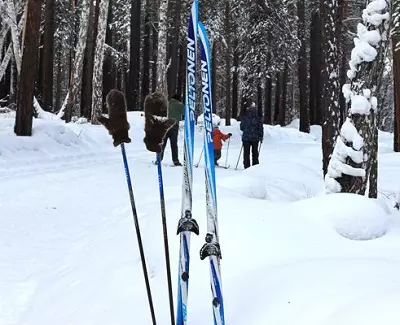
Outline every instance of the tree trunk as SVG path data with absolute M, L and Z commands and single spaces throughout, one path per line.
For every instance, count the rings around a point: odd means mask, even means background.
M 159 25 L 156 13 L 158 9 L 156 5 L 157 1 L 156 0 L 152 0 L 153 7 L 153 11 L 152 20 L 151 18 L 153 28 L 152 29 L 151 51 L 152 55 L 152 69 L 151 67 L 152 72 L 151 85 L 152 92 L 156 91 L 157 86 L 158 60 L 158 36 L 159 38 L 158 30 L 157 26 Z
M 186 53 L 186 49 L 185 44 L 181 44 L 180 46 L 179 55 L 179 71 L 178 78 L 177 93 L 180 98 L 182 98 L 182 97 L 185 92 L 185 88 L 184 90 L 186 79 L 186 57 L 187 59 Z
M 375 52 L 373 56 L 365 60 L 358 60 L 352 53 L 352 60 L 349 65 L 350 69 L 347 74 L 351 82 L 345 85 L 344 92 L 350 116 L 346 122 L 346 128 L 342 127 L 341 135 L 338 139 L 342 146 L 334 151 L 335 157 L 334 163 L 330 165 L 330 170 L 327 176 L 328 182 L 335 184 L 335 189 L 339 188 L 341 192 L 365 195 L 369 183 L 369 197 L 377 197 L 378 162 L 377 158 L 378 146 L 378 131 L 376 121 L 376 111 L 381 104 L 375 95 L 380 93 L 382 76 L 384 71 L 387 48 L 387 38 L 382 37 L 381 40 L 365 38 L 364 51 L 371 53 Z M 364 25 L 359 24 L 357 37 L 362 37 L 366 31 L 372 32 L 376 30 L 378 35 L 388 35 L 388 10 L 389 4 L 386 0 L 386 8 L 379 9 L 375 6 L 369 6 L 367 10 L 363 11 Z M 377 21 L 377 17 L 382 18 L 381 22 Z M 356 45 L 361 41 L 357 38 Z M 347 148 L 342 147 L 344 142 Z M 338 169 L 342 165 L 346 166 Z
M 231 116 L 236 119 L 238 116 L 238 107 L 239 95 L 238 91 L 239 77 L 239 56 L 238 41 L 238 37 L 234 35 L 233 54 L 233 64 L 232 85 L 232 114 Z
M 265 89 L 264 108 L 264 124 L 272 124 L 272 79 L 268 76 L 265 80 Z
M 392 5 L 392 25 L 391 30 L 393 61 L 393 66 L 394 96 L 395 113 L 394 122 L 394 152 L 400 152 L 400 95 L 399 91 L 400 87 L 400 0 L 393 0 Z
M 80 26 L 78 38 L 78 43 L 76 48 L 74 60 L 73 65 L 72 80 L 67 97 L 67 103 L 65 108 L 66 116 L 65 120 L 68 122 L 71 120 L 72 115 L 79 116 L 81 112 L 80 107 L 75 103 L 80 96 L 81 87 L 83 74 L 83 70 L 84 56 L 86 47 L 90 10 L 90 5 L 89 0 L 83 0 L 81 8 Z M 61 117 L 62 112 L 58 115 Z
M 135 110 L 139 102 L 139 82 L 140 60 L 140 54 L 141 36 L 140 32 L 141 22 L 141 0 L 132 0 L 131 5 L 131 18 L 130 25 L 131 29 L 130 46 L 130 54 L 129 77 L 129 82 L 127 86 L 127 104 L 128 110 Z
M 171 96 L 177 92 L 177 86 L 178 64 L 178 51 L 179 39 L 181 20 L 181 0 L 175 0 L 174 12 L 172 16 L 174 21 L 172 37 L 170 51 L 170 66 L 168 70 L 168 92 Z
M 324 82 L 323 89 L 324 120 L 322 128 L 322 140 L 323 162 L 323 168 L 324 176 L 326 175 L 329 163 L 334 147 L 336 138 L 339 131 L 339 121 L 340 111 L 339 104 L 341 93 L 339 81 L 339 64 L 340 66 L 339 55 L 337 45 L 337 36 L 336 31 L 339 6 L 337 0 L 329 0 L 329 6 L 325 0 L 323 5 L 324 9 L 323 21 L 324 31 L 323 53 L 324 59 L 324 71 L 323 78 Z
M 309 99 L 310 125 L 316 125 L 316 100 L 319 96 L 318 89 L 318 79 L 320 74 L 319 65 L 319 59 L 317 56 L 317 49 L 320 45 L 318 41 L 318 24 L 317 26 L 318 18 L 318 11 L 314 10 L 311 15 L 310 34 L 310 64 L 309 75 L 310 73 L 309 86 L 310 90 Z
M 216 77 L 217 73 L 216 74 L 217 68 L 217 43 L 216 39 L 214 39 L 212 47 L 211 60 L 211 75 L 212 83 L 211 81 L 212 93 L 212 99 L 211 97 L 212 103 L 213 113 L 217 114 L 216 100 L 217 90 L 217 82 L 216 84 L 217 76 Z
M 102 113 L 102 109 L 103 105 L 102 98 L 103 65 L 104 53 L 104 45 L 105 41 L 108 11 L 109 0 L 101 0 L 100 5 L 99 17 L 98 26 L 98 31 L 96 43 L 94 62 L 93 77 L 92 113 L 91 118 L 91 124 L 98 124 L 97 116 Z
M 55 31 L 54 24 L 54 12 L 55 0 L 46 0 L 44 16 L 44 27 L 43 46 L 43 50 L 42 67 L 43 67 L 41 84 L 42 88 L 42 101 L 44 108 L 50 111 L 53 105 L 53 77 L 54 43 L 54 35 Z
M 146 0 L 145 10 L 144 33 L 143 56 L 143 65 L 142 82 L 142 86 L 141 93 L 142 91 L 141 102 L 141 108 L 144 109 L 144 106 L 143 106 L 145 98 L 150 92 L 150 42 L 151 38 L 150 19 L 150 0 Z
M 99 9 L 100 1 L 97 1 L 95 5 L 92 0 L 91 2 L 89 16 L 88 34 L 87 43 L 84 60 L 84 74 L 82 82 L 82 92 L 81 105 L 83 109 L 85 118 L 91 119 L 92 95 L 92 82 L 94 62 L 94 58 L 95 48 L 97 40 L 97 28 L 99 17 Z
M 274 120 L 274 124 L 278 124 L 279 122 L 279 114 L 281 103 L 281 73 L 277 71 L 276 76 L 275 95 L 275 103 Z
M 227 126 L 231 125 L 231 108 L 232 104 L 231 89 L 231 34 L 231 16 L 230 1 L 228 0 L 225 3 L 225 18 L 224 25 L 226 41 L 225 60 L 225 117 Z
M 299 101 L 300 115 L 300 123 L 299 130 L 303 132 L 310 133 L 310 121 L 309 110 L 307 102 L 307 87 L 306 89 L 307 81 L 307 56 L 306 52 L 305 29 L 305 7 L 304 0 L 297 0 L 298 24 L 298 37 L 301 43 L 299 52 L 298 61 L 299 95 L 300 103 Z
M 16 119 L 14 131 L 18 136 L 32 136 L 33 105 L 35 76 L 38 56 L 39 38 L 39 33 L 41 17 L 41 12 L 42 0 L 28 0 L 27 9 L 27 16 L 24 33 L 25 37 L 23 45 L 23 58 L 21 64 L 21 70 L 18 94 Z
M 286 125 L 285 117 L 286 113 L 287 101 L 287 93 L 288 75 L 288 71 L 289 69 L 288 64 L 286 61 L 283 73 L 282 82 L 282 103 L 280 107 L 279 118 L 279 124 L 282 126 Z
M 166 60 L 167 50 L 167 27 L 168 23 L 167 14 L 168 4 L 168 0 L 161 0 L 161 4 L 159 10 L 159 21 L 158 40 L 157 63 L 157 84 L 156 89 L 162 92 L 164 96 L 168 98 L 167 69 L 167 64 Z

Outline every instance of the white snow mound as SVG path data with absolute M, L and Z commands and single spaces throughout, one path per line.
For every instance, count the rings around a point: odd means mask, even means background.
M 361 195 L 345 193 L 337 193 L 313 198 L 309 200 L 300 203 L 308 205 L 311 217 L 320 221 L 326 222 L 339 234 L 345 238 L 353 240 L 369 240 L 381 237 L 387 233 L 390 223 L 390 212 L 387 206 L 384 205 L 383 202 L 375 199 L 370 199 Z

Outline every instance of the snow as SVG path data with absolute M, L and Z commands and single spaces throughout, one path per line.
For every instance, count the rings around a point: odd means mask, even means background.
M 261 148 L 260 165 L 243 170 L 242 160 L 234 170 L 241 147 L 239 124 L 225 126 L 222 119 L 220 131 L 232 133 L 227 161 L 231 169 L 216 168 L 220 236 L 222 253 L 222 281 L 227 324 L 289 324 L 304 325 L 397 324 L 400 320 L 400 283 L 398 279 L 400 272 L 400 212 L 392 207 L 398 192 L 400 181 L 400 156 L 387 148 L 392 148 L 393 134 L 380 132 L 379 139 L 383 151 L 379 151 L 379 198 L 375 200 L 351 194 L 325 194 L 321 165 L 321 127 L 312 126 L 310 135 L 296 131 L 297 119 L 287 127 L 265 126 L 265 137 Z M 111 138 L 102 126 L 34 119 L 33 137 L 16 137 L 13 133 L 14 120 L 0 116 L 0 293 L 0 325 L 37 325 L 47 324 L 70 325 L 151 324 L 150 316 L 120 150 L 113 147 Z M 158 188 L 157 167 L 152 164 L 154 154 L 146 151 L 143 141 L 144 117 L 140 112 L 128 113 L 131 141 L 126 147 L 158 324 L 169 323 L 169 312 Z M 198 253 L 204 242 L 205 218 L 204 164 L 202 159 L 199 168 L 194 168 L 193 213 L 200 226 L 200 236 L 192 236 L 188 315 L 188 323 L 194 325 L 213 324 L 208 261 L 199 260 Z M 181 207 L 182 167 L 171 167 L 169 144 L 163 164 L 163 172 L 174 297 L 176 301 L 179 238 L 176 229 Z M 362 141 L 348 124 L 341 133 L 358 148 L 362 148 Z M 202 135 L 199 125 L 196 129 L 194 161 L 198 161 L 202 146 Z M 183 131 L 179 135 L 179 153 L 182 162 Z M 220 163 L 225 163 L 227 147 L 225 143 Z

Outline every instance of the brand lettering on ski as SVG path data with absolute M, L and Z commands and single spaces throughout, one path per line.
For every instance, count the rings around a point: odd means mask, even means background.
M 190 110 L 190 119 L 194 120 L 195 102 L 196 97 L 195 88 L 196 79 L 195 76 L 195 58 L 196 60 L 195 50 L 194 45 L 195 47 L 195 41 L 192 39 L 188 37 L 187 59 L 188 65 L 188 71 L 187 75 L 188 83 L 188 99 L 189 99 L 188 103 Z
M 206 62 L 202 60 L 201 63 L 202 88 L 204 111 L 204 119 L 205 127 L 208 132 L 207 133 L 207 138 L 208 142 L 213 142 L 212 137 L 212 113 L 210 105 L 211 103 L 209 88 L 209 77 L 208 73 L 207 64 Z

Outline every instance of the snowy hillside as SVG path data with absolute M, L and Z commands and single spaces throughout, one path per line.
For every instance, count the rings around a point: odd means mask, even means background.
M 295 120 L 289 127 L 265 126 L 265 138 L 261 148 L 260 165 L 244 171 L 241 160 L 235 169 L 241 145 L 239 123 L 229 127 L 221 126 L 221 131 L 233 133 L 227 159 L 230 169 L 216 169 L 220 235 L 222 254 L 222 282 L 225 301 L 226 323 L 230 325 L 305 325 L 398 324 L 400 320 L 400 230 L 399 213 L 391 207 L 400 185 L 400 155 L 391 152 L 392 135 L 380 132 L 379 181 L 379 200 L 371 200 L 360 196 L 345 194 L 325 195 L 321 166 L 321 128 L 313 126 L 311 134 L 298 133 Z M 0 118 L 0 325 L 7 325 L 143 325 L 151 323 L 124 172 L 119 148 L 114 148 L 110 137 L 102 126 L 35 120 L 33 136 L 28 138 L 16 137 L 13 133 L 14 119 Z M 155 155 L 147 152 L 143 143 L 143 116 L 137 112 L 129 114 L 131 142 L 126 147 L 150 276 L 158 324 L 169 324 L 168 300 L 156 166 L 151 163 Z M 200 260 L 198 252 L 204 242 L 206 224 L 203 160 L 194 170 L 194 215 L 200 225 L 200 236 L 192 236 L 188 324 L 196 325 L 213 324 L 208 262 Z M 164 177 L 174 297 L 176 303 L 179 238 L 175 232 L 180 214 L 182 167 L 172 167 L 168 143 L 163 171 Z M 195 164 L 201 152 L 201 131 L 197 129 L 195 144 Z M 220 163 L 225 164 L 227 144 L 225 142 Z M 179 137 L 181 162 L 182 156 L 183 134 L 181 130 Z

